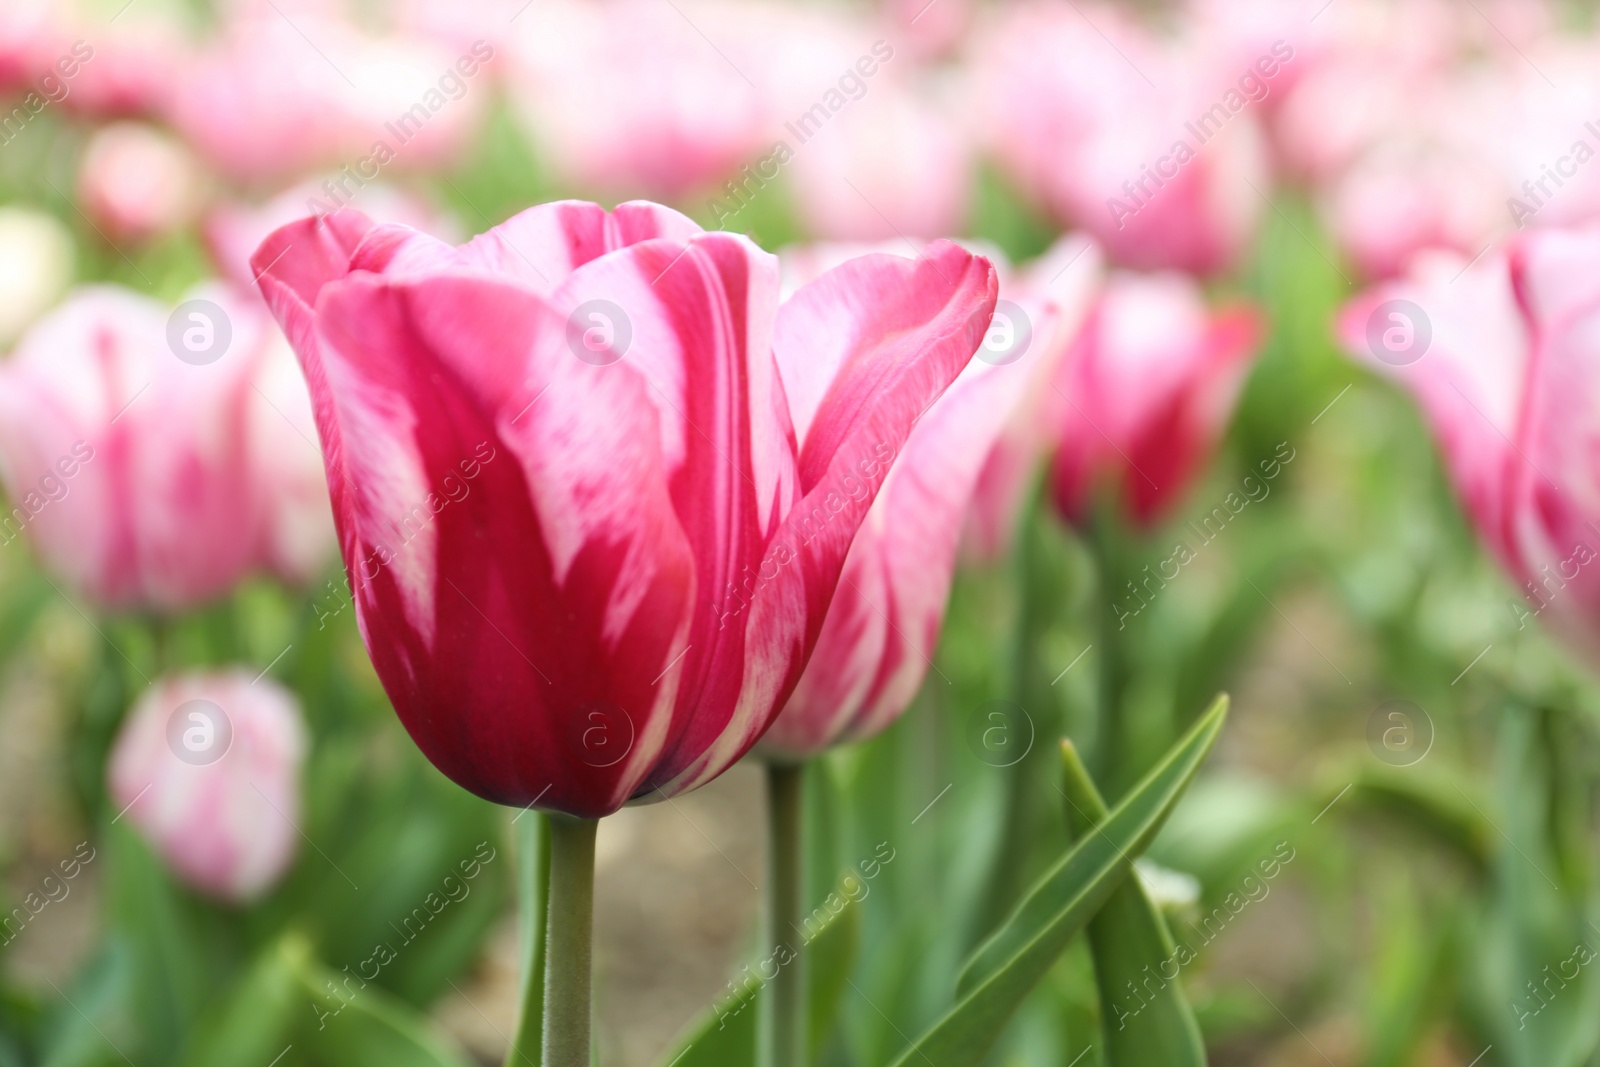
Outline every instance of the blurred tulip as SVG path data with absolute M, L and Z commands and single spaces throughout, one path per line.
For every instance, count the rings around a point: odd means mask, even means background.
M 81 290 L 27 333 L 12 359 L 0 365 L 0 475 L 11 499 L 11 510 L 0 517 L 0 536 L 7 544 L 25 530 L 46 565 L 109 608 L 181 609 L 220 595 L 256 565 L 293 570 L 277 532 L 283 508 L 304 500 L 303 483 L 284 499 L 289 446 L 311 452 L 301 463 L 317 463 L 315 443 L 275 426 L 286 417 L 258 386 L 278 339 L 263 309 L 221 287 L 199 289 L 176 311 L 123 289 L 95 287 Z M 282 379 L 264 381 L 286 403 Z M 303 561 L 310 553 L 302 548 L 291 555 Z
M 0 209 L 0 342 L 10 342 L 60 296 L 71 282 L 74 271 L 75 249 L 70 231 L 54 216 L 24 208 L 8 206 Z
M 726 43 L 754 27 L 735 10 L 704 0 L 674 6 L 625 0 L 610 3 L 564 0 L 543 7 L 540 20 L 526 22 L 507 62 L 514 103 L 549 162 L 572 185 L 619 194 L 675 198 L 712 185 L 768 152 L 781 131 L 770 112 L 768 95 L 742 72 L 747 67 L 756 71 L 745 50 Z M 739 64 L 720 56 L 695 27 L 714 26 Z
M 1097 10 L 1091 23 L 1081 11 L 1035 3 L 1007 8 L 979 47 L 974 60 L 979 123 L 992 155 L 1027 195 L 1057 219 L 1093 235 L 1116 263 L 1143 269 L 1172 268 L 1207 274 L 1227 268 L 1242 255 L 1263 209 L 1263 188 L 1268 182 L 1265 146 L 1254 110 L 1268 90 L 1263 82 L 1248 95 L 1237 86 L 1216 84 L 1211 67 L 1140 26 L 1120 9 Z M 1274 70 L 1293 59 L 1293 47 L 1279 41 L 1279 51 L 1269 56 Z
M 711 780 L 755 744 L 792 690 L 814 645 L 851 541 L 918 413 L 941 394 L 978 347 L 996 295 L 990 264 L 950 244 L 933 246 L 919 262 L 878 255 L 850 262 L 779 303 L 777 261 L 736 235 L 701 232 L 689 219 L 645 202 L 614 211 L 568 201 L 533 208 L 459 248 L 347 212 L 281 229 L 255 255 L 263 291 L 307 367 L 342 544 L 365 644 L 400 717 L 426 755 L 458 784 L 492 800 L 598 818 L 634 798 L 675 795 Z
M 328 200 L 324 182 L 308 181 L 256 206 L 234 203 L 220 204 L 207 215 L 202 224 L 203 237 L 217 270 L 231 281 L 255 294 L 256 277 L 250 266 L 250 257 L 271 232 L 315 212 L 315 204 Z M 393 186 L 374 183 L 360 189 L 353 206 L 374 221 L 401 224 L 447 241 L 457 239 L 456 226 L 414 195 Z
M 895 41 L 904 41 L 915 60 L 932 60 L 947 56 L 957 48 L 970 29 L 976 6 L 975 0 L 880 0 L 883 13 L 892 29 L 892 36 Z
M 1098 247 L 1079 234 L 1062 237 L 1041 259 L 1001 276 L 1001 296 L 1020 312 L 1030 336 L 1018 358 L 1026 361 L 1030 384 L 989 453 L 978 476 L 963 542 L 965 555 L 976 562 L 993 563 L 1010 550 L 1030 487 L 1040 464 L 1055 446 L 1057 430 L 1067 416 L 1067 398 L 1056 388 L 1062 364 L 1103 281 L 1103 258 Z M 1004 340 L 991 334 L 990 342 Z
M 872 79 L 860 101 L 854 101 L 797 147 L 791 166 L 796 213 L 809 232 L 825 240 L 872 241 L 909 236 L 928 238 L 961 231 L 971 188 L 974 165 L 971 152 L 959 129 L 945 118 L 943 111 L 919 99 L 886 72 Z
M 1084 521 L 1097 490 L 1111 488 L 1137 523 L 1150 525 L 1182 495 L 1221 435 L 1255 351 L 1261 332 L 1257 314 L 1247 308 L 1214 313 L 1206 309 L 1199 286 L 1190 278 L 1175 274 L 1142 275 L 1112 274 L 1064 360 L 1057 386 L 1067 401 L 1053 474 L 1056 504 L 1071 521 Z
M 939 400 L 920 418 L 855 537 L 813 654 L 788 702 L 758 746 L 763 755 L 782 761 L 808 760 L 833 744 L 870 737 L 888 727 L 909 705 L 925 677 L 942 628 L 963 523 L 983 461 L 1031 381 L 1028 367 L 1003 361 L 989 362 L 984 347 Z
M 1599 633 L 1600 561 L 1600 473 L 1595 446 L 1595 414 L 1600 406 L 1600 227 L 1529 232 L 1469 264 L 1466 256 L 1442 253 L 1419 256 L 1407 277 L 1382 285 L 1351 302 L 1340 315 L 1337 332 L 1348 350 L 1392 377 L 1415 396 L 1437 439 L 1448 471 L 1468 515 L 1526 596 L 1522 622 L 1549 609 L 1552 623 L 1591 650 Z
M 285 874 L 296 853 L 300 804 L 300 771 L 309 743 L 299 704 L 290 692 L 267 677 L 252 681 L 252 672 L 235 669 L 211 673 L 177 675 L 159 679 L 131 710 L 112 747 L 108 768 L 109 793 L 114 803 L 179 877 L 200 891 L 234 903 L 247 903 L 265 894 Z
M 181 227 L 198 211 L 203 182 L 195 162 L 183 145 L 155 128 L 132 122 L 120 122 L 103 127 L 91 137 L 84 155 L 77 183 L 82 209 L 113 243 L 124 240 L 141 241 L 164 235 Z

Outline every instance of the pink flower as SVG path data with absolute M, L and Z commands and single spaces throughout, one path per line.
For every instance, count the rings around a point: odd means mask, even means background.
M 772 117 L 765 75 L 742 44 L 758 32 L 750 16 L 713 0 L 683 0 L 678 7 L 626 0 L 610 3 L 564 0 L 543 6 L 539 22 L 527 20 L 508 60 L 514 102 L 543 155 L 573 187 L 673 199 L 712 185 L 768 153 L 782 131 Z M 710 26 L 721 44 L 711 43 L 696 28 Z
M 1419 256 L 1407 277 L 1382 285 L 1351 302 L 1339 316 L 1338 334 L 1347 348 L 1397 380 L 1415 396 L 1436 436 L 1455 490 L 1480 533 L 1527 596 L 1529 615 L 1549 610 L 1558 629 L 1594 648 L 1595 604 L 1600 597 L 1600 540 L 1600 480 L 1593 426 L 1600 395 L 1600 229 L 1531 230 L 1469 265 L 1466 256 L 1442 253 Z
M 964 520 L 982 463 L 1030 381 L 1029 368 L 1020 363 L 988 362 L 984 348 L 943 396 L 920 418 L 853 541 L 812 657 L 783 710 L 759 744 L 762 752 L 780 759 L 805 760 L 838 742 L 868 738 L 889 726 L 910 704 L 928 670 L 942 626 Z
M 176 610 L 217 597 L 257 565 L 292 570 L 310 554 L 281 543 L 275 530 L 286 512 L 277 472 L 299 448 L 302 464 L 317 464 L 315 443 L 283 424 L 294 412 L 293 389 L 268 376 L 278 339 L 260 305 L 220 287 L 199 289 L 177 310 L 112 286 L 81 289 L 24 335 L 13 358 L 0 365 L 0 474 L 13 506 L 0 520 L 0 537 L 8 544 L 24 530 L 49 568 L 108 607 Z
M 1178 274 L 1139 275 L 1112 274 L 1064 360 L 1057 388 L 1067 400 L 1053 475 L 1056 504 L 1070 520 L 1082 521 L 1100 487 L 1114 489 L 1135 521 L 1150 525 L 1181 496 L 1221 435 L 1258 344 L 1260 327 L 1257 315 L 1247 308 L 1214 313 L 1206 309 L 1198 284 Z
M 317 211 L 317 205 L 330 201 L 327 181 L 310 181 L 285 191 L 257 206 L 226 202 L 213 209 L 203 220 L 202 232 L 216 269 L 232 282 L 255 293 L 256 277 L 249 263 L 251 255 L 273 231 Z M 455 227 L 416 196 L 396 187 L 379 183 L 360 189 L 353 206 L 375 221 L 399 223 L 444 239 L 455 239 Z
M 213 673 L 176 675 L 160 679 L 131 710 L 114 743 L 108 767 L 109 792 L 113 802 L 179 876 L 200 891 L 238 904 L 261 897 L 281 878 L 293 860 L 298 840 L 300 769 L 309 743 L 299 704 L 291 693 L 267 677 L 252 681 L 252 671 L 235 669 Z
M 1061 367 L 1103 283 L 1103 258 L 1098 247 L 1078 234 L 1060 238 L 1043 257 L 1001 277 L 1001 296 L 1020 310 L 1030 337 L 1021 354 L 1030 382 L 986 458 L 978 477 L 963 543 L 964 554 L 974 562 L 993 563 L 1011 549 L 1026 498 L 1041 463 L 1056 446 L 1058 430 L 1068 415 L 1068 398 L 1058 389 Z M 990 342 L 1004 341 L 991 330 Z
M 122 240 L 143 241 L 175 231 L 188 221 L 201 194 L 201 176 L 193 159 L 181 144 L 155 128 L 132 122 L 120 122 L 101 128 L 92 136 L 85 151 L 78 182 L 79 200 L 84 211 L 113 243 Z
M 927 238 L 962 231 L 975 168 L 971 149 L 960 128 L 945 117 L 946 110 L 918 97 L 888 71 L 881 71 L 867 84 L 861 99 L 852 101 L 802 143 L 797 140 L 791 168 L 796 213 L 809 233 L 826 240 L 871 241 L 907 236 Z
M 996 299 L 989 263 L 950 244 L 935 245 L 918 261 L 875 255 L 850 262 L 780 302 L 777 261 L 737 235 L 702 232 L 685 217 L 647 203 L 624 204 L 611 214 L 594 205 L 568 201 L 533 208 L 459 248 L 346 212 L 281 229 L 256 254 L 263 290 L 298 351 L 312 387 L 341 543 L 367 648 L 402 721 L 426 755 L 459 784 L 494 801 L 600 817 L 632 799 L 681 793 L 722 773 L 759 739 L 794 687 L 816 641 L 850 543 L 918 413 L 941 394 L 977 348 Z
M 1118 9 L 1081 10 L 1034 3 L 1008 8 L 978 47 L 973 65 L 980 126 L 991 154 L 1022 191 L 1057 220 L 1095 236 L 1115 262 L 1142 269 L 1171 268 L 1206 273 L 1227 269 L 1243 253 L 1263 209 L 1268 176 L 1257 112 L 1269 89 L 1264 82 L 1248 95 L 1235 84 L 1217 82 L 1210 64 L 1143 28 Z M 1272 57 L 1275 69 L 1292 60 L 1292 45 Z

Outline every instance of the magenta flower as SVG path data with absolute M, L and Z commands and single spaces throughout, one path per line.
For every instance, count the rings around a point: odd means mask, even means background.
M 594 204 L 567 202 L 537 206 L 459 248 L 348 212 L 280 229 L 255 255 L 264 292 L 300 355 L 312 387 L 341 543 L 367 648 L 402 721 L 429 759 L 462 786 L 492 800 L 597 818 L 633 799 L 684 792 L 720 774 L 758 741 L 796 684 L 819 634 L 850 544 L 919 414 L 943 392 L 979 346 L 995 303 L 996 277 L 988 262 L 948 243 L 931 246 L 919 260 L 870 255 L 842 265 L 780 302 L 777 260 L 739 236 L 703 232 L 685 217 L 648 203 L 625 204 L 609 214 Z

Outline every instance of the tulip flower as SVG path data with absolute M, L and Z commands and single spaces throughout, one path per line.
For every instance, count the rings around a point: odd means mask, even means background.
M 426 754 L 457 783 L 494 801 L 600 817 L 634 797 L 671 796 L 716 777 L 755 743 L 799 678 L 852 538 L 918 412 L 944 389 L 979 345 L 996 294 L 993 268 L 955 245 L 934 245 L 918 260 L 868 255 L 823 276 L 779 304 L 777 261 L 737 236 L 706 233 L 670 210 L 635 202 L 612 213 L 571 201 L 534 208 L 459 248 L 348 211 L 278 230 L 255 255 L 265 295 L 296 347 L 311 383 L 340 536 L 365 641 L 400 717 Z
M 1353 300 L 1341 313 L 1337 331 L 1346 348 L 1399 382 L 1415 397 L 1438 441 L 1449 476 L 1468 516 L 1525 596 L 1528 605 L 1518 620 L 1544 615 L 1559 631 L 1590 649 L 1596 632 L 1594 604 L 1600 597 L 1600 537 L 1595 531 L 1600 514 L 1591 441 L 1600 351 L 1596 312 L 1600 297 L 1600 229 L 1532 230 L 1472 263 L 1460 254 L 1435 253 L 1419 256 L 1406 277 L 1384 284 Z
M 1028 197 L 1057 220 L 1093 235 L 1114 262 L 1138 269 L 1171 268 L 1207 274 L 1228 268 L 1243 254 L 1264 208 L 1263 191 L 1268 182 L 1266 150 L 1257 112 L 1266 82 L 1246 93 L 1235 84 L 1217 81 L 1210 67 L 1149 31 L 1118 9 L 1097 10 L 1092 17 L 1067 7 L 1026 3 L 1009 8 L 977 46 L 973 66 L 978 119 L 992 157 Z M 1273 73 L 1294 57 L 1286 41 L 1269 58 Z
M 267 677 L 252 681 L 252 672 L 235 669 L 210 673 L 177 675 L 159 679 L 131 710 L 113 745 L 108 766 L 108 787 L 112 801 L 180 878 L 201 892 L 238 904 L 257 900 L 279 881 L 294 859 L 298 840 L 300 772 L 309 742 L 299 705 L 291 693 Z
M 200 288 L 175 309 L 131 292 L 108 286 L 81 289 L 24 335 L 12 359 L 0 364 L 0 475 L 10 498 L 10 510 L 0 517 L 0 543 L 9 544 L 25 532 L 49 569 L 106 607 L 178 610 L 219 596 L 257 566 L 304 574 L 311 551 L 300 537 L 315 507 L 302 499 L 316 484 L 289 489 L 284 464 L 320 464 L 313 438 L 285 423 L 306 401 L 304 384 L 269 375 L 279 342 L 263 309 L 221 287 Z
M 201 194 L 201 176 L 193 158 L 179 142 L 147 125 L 124 121 L 103 127 L 91 137 L 80 170 L 78 188 L 81 207 L 110 241 L 143 241 L 175 231 L 187 222 Z
M 1073 521 L 1085 520 L 1095 492 L 1104 486 L 1115 490 L 1135 521 L 1148 526 L 1181 496 L 1220 436 L 1261 336 L 1257 314 L 1244 308 L 1213 313 L 1206 308 L 1198 284 L 1186 276 L 1112 274 L 1064 360 L 1056 388 L 1067 402 L 1060 430 L 1053 478 L 1056 504 Z
M 984 460 L 1032 381 L 1027 365 L 987 361 L 982 350 L 945 394 L 919 420 L 849 549 L 840 581 L 810 661 L 780 715 L 760 742 L 759 750 L 770 759 L 792 762 L 811 758 L 838 742 L 868 738 L 890 725 L 909 705 L 927 672 L 942 624 L 964 519 Z
M 920 412 L 943 392 L 979 346 L 995 302 L 996 276 L 988 262 L 948 243 L 931 246 L 918 260 L 868 255 L 829 272 L 780 302 L 778 261 L 738 235 L 703 232 L 684 216 L 644 202 L 616 208 L 567 201 L 532 208 L 459 248 L 346 211 L 284 227 L 255 254 L 263 292 L 298 351 L 311 384 L 341 543 L 365 644 L 400 718 L 425 754 L 455 782 L 490 800 L 579 816 L 552 820 L 550 981 L 545 1063 L 587 1063 L 587 967 L 594 822 L 632 799 L 669 797 L 715 778 L 759 740 L 796 685 L 821 629 L 850 544 Z

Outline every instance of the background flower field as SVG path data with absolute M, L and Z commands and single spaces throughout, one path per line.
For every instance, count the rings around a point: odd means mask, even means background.
M 330 518 L 318 432 L 300 368 L 261 297 L 251 256 L 274 229 L 303 216 L 359 212 L 459 242 L 543 201 L 652 199 L 779 254 L 786 293 L 867 246 L 912 258 L 949 236 L 996 260 L 1003 320 L 977 358 L 1032 375 L 977 472 L 942 630 L 899 635 L 926 675 L 904 715 L 828 738 L 807 779 L 807 908 L 829 932 L 812 963 L 817 1063 L 887 1065 L 946 1009 L 961 965 L 1071 837 L 1058 740 L 1071 737 L 1109 800 L 1129 790 L 1225 690 L 1231 715 L 1210 761 L 1140 865 L 1175 939 L 1172 973 L 1105 997 L 1080 937 L 1021 1006 L 990 1063 L 1104 1064 L 1106 1028 L 1137 1025 L 1151 988 L 1181 982 L 1214 1064 L 1571 1067 L 1600 1062 L 1596 625 L 1593 335 L 1506 327 L 1509 315 L 1592 303 L 1600 257 L 1600 33 L 1585 5 L 1477 0 L 1199 0 L 1165 3 L 681 0 L 214 0 L 0 0 L 0 1063 L 11 1065 L 499 1063 L 517 1023 L 519 815 L 453 785 L 412 744 L 366 656 Z M 601 823 L 597 859 L 595 1045 L 603 1067 L 669 1067 L 737 1013 L 739 985 L 764 965 L 762 776 L 748 760 L 699 791 L 625 809 Z M 226 708 L 234 754 L 170 789 L 151 767 L 182 749 L 167 716 L 191 698 Z M 462 482 L 426 488 L 433 516 L 484 489 L 462 460 Z

